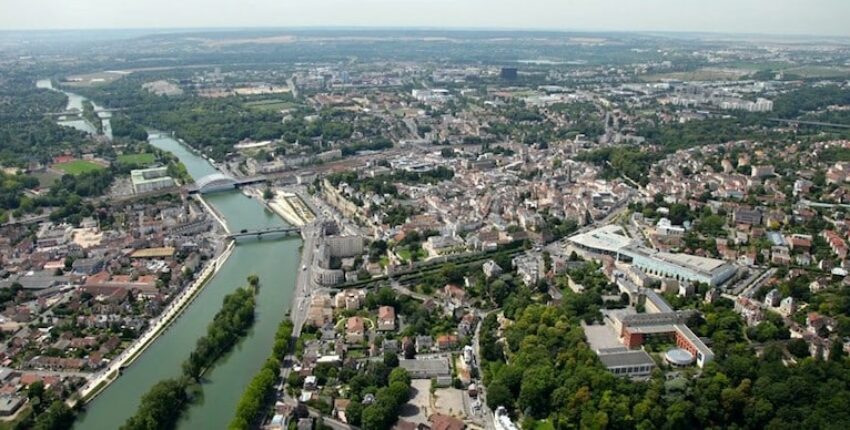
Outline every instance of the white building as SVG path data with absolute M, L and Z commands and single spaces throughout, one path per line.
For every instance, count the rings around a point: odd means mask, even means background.
M 135 194 L 150 192 L 174 186 L 174 180 L 167 174 L 167 167 L 152 167 L 154 168 L 131 170 L 131 180 Z

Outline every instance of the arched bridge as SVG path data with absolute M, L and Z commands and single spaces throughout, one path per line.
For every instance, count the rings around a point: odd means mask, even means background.
M 197 180 L 194 186 L 189 189 L 190 194 L 198 193 L 203 194 L 211 193 L 221 191 L 233 190 L 242 186 L 266 182 L 269 180 L 264 176 L 247 177 L 237 179 L 222 173 L 213 173 Z

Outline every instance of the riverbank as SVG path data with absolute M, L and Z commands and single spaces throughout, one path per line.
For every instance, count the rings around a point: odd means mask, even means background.
M 208 212 L 220 225 L 226 234 L 231 234 L 230 228 L 223 217 L 216 209 L 209 205 L 205 199 L 199 195 L 197 195 L 196 198 Z
M 293 193 L 273 191 L 274 197 L 267 201 L 264 199 L 263 192 L 258 189 L 248 189 L 246 193 L 264 204 L 269 209 L 275 213 L 292 226 L 302 227 L 315 219 L 315 215 L 308 210 L 299 196 Z
M 98 374 L 94 379 L 89 381 L 79 392 L 81 401 L 86 403 L 92 400 L 120 376 L 121 369 L 132 364 L 184 310 L 194 299 L 211 278 L 216 274 L 231 255 L 235 246 L 235 242 L 231 241 L 225 249 L 218 257 L 207 264 L 195 282 L 181 292 L 159 317 L 155 318 L 151 327 L 117 358 L 110 362 L 109 366 Z

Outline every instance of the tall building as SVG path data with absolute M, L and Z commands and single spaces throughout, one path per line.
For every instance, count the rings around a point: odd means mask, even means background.
M 501 78 L 505 80 L 516 80 L 518 77 L 518 72 L 517 68 L 509 67 L 503 67 L 500 74 Z

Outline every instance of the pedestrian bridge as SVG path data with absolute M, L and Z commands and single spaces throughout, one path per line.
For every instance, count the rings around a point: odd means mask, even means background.
M 247 177 L 237 179 L 222 173 L 213 173 L 197 180 L 194 186 L 189 189 L 189 193 L 193 194 L 197 193 L 204 194 L 222 191 L 227 191 L 236 189 L 242 186 L 255 184 L 259 183 L 268 182 L 268 178 L 264 176 Z

